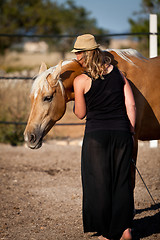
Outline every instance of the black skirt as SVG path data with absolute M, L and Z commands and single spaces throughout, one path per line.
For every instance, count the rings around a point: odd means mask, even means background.
M 133 142 L 131 134 L 126 131 L 102 130 L 100 131 L 96 131 L 85 133 L 82 149 L 82 160 L 81 165 L 83 193 L 83 222 L 84 232 L 97 232 L 98 234 L 108 238 L 120 237 L 124 230 L 132 227 L 133 213 L 133 192 L 131 184 L 131 166 L 130 168 L 132 158 Z

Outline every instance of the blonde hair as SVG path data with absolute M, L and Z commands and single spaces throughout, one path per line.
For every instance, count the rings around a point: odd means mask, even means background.
M 111 59 L 107 56 L 106 56 L 104 52 L 98 48 L 95 49 L 90 51 L 84 51 L 84 55 L 85 69 L 88 74 L 94 79 L 98 79 L 100 77 L 102 80 L 103 78 L 103 74 L 105 74 L 107 69 L 107 64 L 108 66 L 111 62 Z

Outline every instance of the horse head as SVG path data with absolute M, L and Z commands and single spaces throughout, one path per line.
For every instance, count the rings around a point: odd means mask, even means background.
M 60 78 L 62 61 L 57 65 L 58 66 L 47 69 L 46 63 L 42 63 L 39 73 L 34 82 L 32 88 L 30 97 L 31 99 L 31 110 L 27 125 L 24 134 L 24 138 L 29 148 L 36 149 L 41 147 L 43 138 L 49 131 L 58 120 L 64 115 L 66 108 L 65 93 L 63 84 Z

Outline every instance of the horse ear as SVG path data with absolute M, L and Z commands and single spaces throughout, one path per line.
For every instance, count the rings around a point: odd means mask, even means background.
M 45 63 L 43 62 L 42 62 L 39 70 L 39 74 L 40 74 L 46 70 L 47 70 L 47 67 Z
M 63 60 L 61 60 L 58 64 L 53 73 L 51 74 L 53 79 L 58 80 L 61 73 L 62 64 Z
M 47 80 L 50 86 L 53 87 L 54 87 L 54 86 L 59 78 L 61 73 L 62 63 L 64 61 L 61 60 L 55 69 L 53 73 L 51 73 L 47 76 Z

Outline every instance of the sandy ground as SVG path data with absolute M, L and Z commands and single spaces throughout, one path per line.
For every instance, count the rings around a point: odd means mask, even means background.
M 7 240 L 59 240 L 64 239 L 78 240 L 97 239 L 97 237 L 91 237 L 91 234 L 83 234 L 82 220 L 81 215 L 81 203 L 82 195 L 81 190 L 80 163 L 81 139 L 64 141 L 49 140 L 38 150 L 32 150 L 28 149 L 23 146 L 15 147 L 8 145 L 0 144 L 0 223 L 0 239 Z M 157 211 L 160 206 L 160 146 L 157 148 L 149 148 L 148 142 L 144 143 L 140 141 L 139 146 L 138 162 L 137 166 L 143 177 L 157 205 L 154 205 L 139 176 L 137 175 L 135 194 L 135 205 L 137 212 L 134 221 L 134 239 L 156 240 L 160 239 L 160 213 Z

